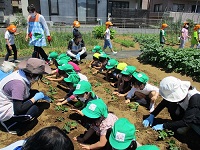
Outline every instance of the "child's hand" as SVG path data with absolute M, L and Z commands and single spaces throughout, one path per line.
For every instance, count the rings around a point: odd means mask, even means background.
M 115 95 L 118 95 L 120 93 L 116 91 L 112 93 Z
M 126 94 L 122 94 L 118 93 L 117 96 L 122 97 L 126 96 L 124 95 Z
M 80 142 L 78 143 L 83 143 L 84 142 L 84 138 L 82 138 L 78 136 L 79 137 L 74 137 L 73 140 Z
M 84 150 L 85 149 L 90 150 L 90 145 L 80 144 Z
M 59 102 L 55 104 L 58 106 L 63 105 L 62 102 Z
M 64 101 L 64 98 L 55 100 L 56 102 L 60 102 Z

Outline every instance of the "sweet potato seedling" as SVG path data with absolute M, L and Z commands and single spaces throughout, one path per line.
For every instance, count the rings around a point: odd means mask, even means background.
M 132 102 L 134 103 L 129 103 L 128 106 L 132 111 L 137 111 L 138 109 L 139 103 L 137 102 Z
M 60 116 L 56 118 L 56 122 L 60 122 L 64 121 L 64 118 Z
M 104 90 L 107 94 L 111 94 L 111 92 L 109 88 L 104 88 Z
M 169 144 L 169 147 L 166 149 L 171 150 L 180 150 L 180 149 L 176 144 L 174 140 L 171 140 L 166 142 Z
M 174 135 L 174 132 L 170 130 L 161 130 L 163 131 L 158 131 L 159 135 L 158 138 L 164 140 L 168 137 L 170 137 Z
M 64 126 L 63 125 L 63 130 L 65 130 L 68 134 L 73 128 L 74 130 L 77 126 L 77 122 L 75 121 L 69 121 L 71 122 L 66 122 Z
M 56 106 L 55 109 L 57 111 L 68 112 L 68 108 L 64 107 L 66 106 L 61 105 L 60 106 Z

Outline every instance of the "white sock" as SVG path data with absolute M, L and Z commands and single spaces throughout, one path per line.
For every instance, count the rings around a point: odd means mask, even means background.
M 151 110 L 148 112 L 153 112 L 155 108 L 154 109 L 155 104 L 154 103 L 150 103 L 149 109 Z

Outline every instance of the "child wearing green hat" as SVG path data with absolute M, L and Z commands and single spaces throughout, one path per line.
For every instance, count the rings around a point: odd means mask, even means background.
M 129 103 L 132 97 L 134 97 L 138 103 L 145 105 L 149 105 L 148 106 L 151 113 L 154 109 L 154 106 L 155 102 L 157 99 L 159 95 L 159 91 L 158 87 L 152 85 L 148 83 L 149 78 L 145 73 L 141 72 L 134 72 L 133 75 L 135 79 L 135 81 L 132 88 L 129 92 L 126 97 L 127 98 L 125 102 L 125 103 Z
M 51 52 L 48 57 L 48 60 L 51 61 L 51 64 L 55 64 L 56 60 L 58 56 L 58 53 L 56 52 Z
M 74 89 L 75 91 L 76 86 L 79 82 L 80 81 L 80 77 L 75 73 L 72 73 L 74 74 L 70 74 L 67 78 L 64 78 L 64 80 L 66 84 L 66 85 L 69 89 L 69 91 L 64 98 L 62 98 L 55 101 L 57 101 L 56 105 L 63 105 L 71 101 L 74 101 L 76 98 L 74 94 L 73 96 Z
M 79 111 L 81 110 L 76 111 L 83 116 L 87 116 L 86 117 L 91 119 L 93 123 L 86 133 L 82 138 L 80 137 L 74 137 L 73 139 L 81 143 L 83 143 L 92 136 L 92 134 L 96 132 L 96 134 L 100 136 L 100 140 L 99 141 L 95 143 L 90 145 L 86 144 L 79 144 L 81 145 L 83 149 L 98 149 L 102 148 L 107 145 L 106 144 L 108 140 L 106 137 L 106 136 L 108 129 L 112 128 L 114 124 L 117 120 L 118 118 L 113 113 L 109 113 L 108 110 L 107 106 L 102 99 L 95 99 L 97 100 L 89 101 L 86 107 L 83 110 Z
M 93 47 L 95 48 L 92 49 L 92 52 L 96 53 L 100 53 L 99 54 L 104 52 L 101 47 L 102 46 L 97 45 Z
M 58 71 L 56 72 L 54 72 L 54 74 L 50 76 L 48 76 L 45 78 L 51 81 L 55 81 L 59 82 L 63 80 L 64 78 L 68 77 L 68 73 L 71 72 L 75 72 L 73 70 L 73 66 L 69 64 L 63 64 L 62 66 L 58 66 Z
M 106 65 L 105 68 L 107 69 L 106 74 L 106 80 L 109 81 L 111 80 L 109 79 L 113 79 L 116 80 L 118 75 L 121 71 L 117 69 L 117 65 L 120 63 L 115 59 L 110 59 Z
M 121 97 L 126 96 L 131 89 L 132 85 L 134 81 L 133 75 L 132 74 L 136 71 L 136 67 L 134 66 L 126 66 L 121 72 L 121 76 L 122 74 L 121 78 L 118 79 L 118 90 L 112 93 L 115 94 L 116 94 L 116 95 Z
M 116 150 L 135 150 L 137 147 L 136 137 L 135 132 L 136 134 L 136 129 L 134 125 L 128 119 L 124 118 L 121 118 L 117 120 L 112 128 L 111 132 L 109 136 L 109 144 L 107 146 L 107 150 L 115 149 Z

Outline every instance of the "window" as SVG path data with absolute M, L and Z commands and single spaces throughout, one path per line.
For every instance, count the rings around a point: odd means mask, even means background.
M 59 15 L 59 9 L 58 4 L 58 0 L 50 0 L 49 3 L 50 1 L 49 5 L 50 3 L 50 15 Z
M 154 12 L 162 12 L 163 11 L 162 4 L 155 4 L 154 7 Z
M 183 4 L 173 4 L 173 10 L 172 11 L 176 12 L 180 12 L 184 11 L 185 7 L 185 5 Z
M 191 12 L 194 13 L 200 13 L 200 5 L 192 5 L 192 7 Z
M 129 8 L 129 2 L 121 1 L 109 1 L 108 8 L 108 13 L 112 13 L 112 10 L 115 8 Z

